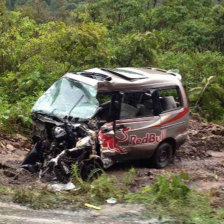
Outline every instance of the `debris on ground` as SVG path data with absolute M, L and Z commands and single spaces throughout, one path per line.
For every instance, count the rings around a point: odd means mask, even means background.
M 97 210 L 101 210 L 101 207 L 90 204 L 86 203 L 84 205 L 89 208 L 91 208 Z
M 71 182 L 69 182 L 65 184 L 61 183 L 57 183 L 52 185 L 47 186 L 50 188 L 48 189 L 52 189 L 56 191 L 68 191 L 73 190 L 77 187 Z
M 117 199 L 112 197 L 110 198 L 109 198 L 105 201 L 109 204 L 116 204 L 117 203 Z

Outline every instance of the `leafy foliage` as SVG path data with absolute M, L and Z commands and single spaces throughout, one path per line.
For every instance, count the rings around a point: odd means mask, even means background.
M 141 66 L 151 66 L 178 70 L 183 76 L 184 83 L 189 95 L 192 107 L 209 121 L 224 122 L 224 95 L 223 91 L 224 83 L 224 48 L 224 37 L 223 28 L 224 8 L 223 1 L 207 0 L 202 1 L 196 0 L 129 0 L 125 1 L 103 0 L 94 1 L 90 0 L 37 0 L 33 1 L 27 0 L 0 0 L 0 101 L 1 105 L 0 114 L 0 128 L 12 131 L 27 131 L 30 125 L 30 109 L 37 98 L 56 80 L 68 71 L 85 69 L 92 67 Z M 198 101 L 201 90 L 210 76 L 214 77 L 207 87 Z
M 146 206 L 149 211 L 153 211 L 159 215 L 167 216 L 171 216 L 180 220 L 180 223 L 208 223 L 221 223 L 221 219 L 222 215 L 215 212 L 215 209 L 212 208 L 207 197 L 192 190 L 183 182 L 188 179 L 188 175 L 185 173 L 183 173 L 178 176 L 175 176 L 168 174 L 164 176 L 158 176 L 156 182 L 151 186 L 146 186 L 139 192 L 134 193 L 130 193 L 126 196 L 126 200 L 130 202 L 138 203 L 142 203 Z M 178 222 L 178 220 L 171 222 L 174 223 Z M 220 220 L 217 218 L 220 217 Z
M 171 181 L 167 179 L 162 176 L 157 176 L 157 180 L 153 186 L 152 189 L 152 191 L 156 196 L 155 200 L 161 201 L 165 201 L 169 199 L 169 198 L 176 199 L 183 199 L 187 197 L 190 190 L 182 181 L 182 178 L 188 175 L 183 174 L 180 176 L 173 176 L 171 179 Z
M 106 46 L 106 39 L 107 29 L 99 24 L 93 22 L 78 24 L 75 26 L 67 26 L 61 22 L 51 22 L 39 25 L 34 21 L 27 17 L 23 17 L 21 13 L 17 12 L 9 12 L 5 10 L 0 17 L 0 32 L 2 31 L 0 39 L 0 100 L 1 104 L 0 117 L 0 123 L 3 128 L 6 127 L 16 131 L 20 128 L 24 130 L 30 126 L 30 109 L 37 98 L 48 88 L 50 84 L 63 75 L 66 71 L 75 69 L 83 69 L 96 66 L 106 66 L 110 58 L 110 52 Z

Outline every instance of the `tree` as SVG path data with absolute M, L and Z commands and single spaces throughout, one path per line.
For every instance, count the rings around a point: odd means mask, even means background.
M 129 66 L 139 66 L 141 67 L 148 66 L 152 65 L 155 61 L 156 55 L 156 49 L 158 45 L 158 43 L 156 37 L 153 33 L 149 32 L 142 33 L 138 32 L 133 32 L 126 35 L 119 36 L 119 37 L 115 45 L 116 46 L 114 50 L 115 52 L 115 64 L 126 67 Z
M 6 12 L 6 5 L 5 0 L 0 0 L 0 16 L 3 16 Z

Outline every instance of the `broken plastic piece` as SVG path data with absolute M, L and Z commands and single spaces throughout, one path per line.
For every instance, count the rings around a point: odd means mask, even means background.
M 112 197 L 110 198 L 109 198 L 105 201 L 109 204 L 116 204 L 117 203 L 117 199 Z
M 77 187 L 71 182 L 66 183 L 68 184 L 62 184 L 60 183 L 59 185 L 59 183 L 51 185 L 50 188 L 55 190 L 58 191 L 67 191 L 75 189 Z
M 101 207 L 96 206 L 86 203 L 84 205 L 89 208 L 92 208 L 97 210 L 101 210 Z

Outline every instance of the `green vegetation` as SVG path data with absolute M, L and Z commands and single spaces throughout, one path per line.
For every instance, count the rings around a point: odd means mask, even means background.
M 78 189 L 67 192 L 57 192 L 45 188 L 41 189 L 35 188 L 31 188 L 21 189 L 1 187 L 0 190 L 1 199 L 10 200 L 36 209 L 45 208 L 70 208 L 79 207 L 84 208 L 84 203 L 89 203 L 98 206 L 105 204 L 105 200 L 111 197 L 117 198 L 118 203 L 135 203 L 143 204 L 146 208 L 145 218 L 156 217 L 168 217 L 175 221 L 175 223 L 198 224 L 222 223 L 224 215 L 223 208 L 219 208 L 211 206 L 211 196 L 196 192 L 188 187 L 185 182 L 188 182 L 188 174 L 183 173 L 179 176 L 174 176 L 168 173 L 164 176 L 158 176 L 157 179 L 153 185 L 144 187 L 139 192 L 133 192 L 131 187 L 135 182 L 135 169 L 132 169 L 124 174 L 122 180 L 118 179 L 114 176 L 109 176 L 104 174 L 92 182 L 84 182 L 77 176 L 75 167 L 73 167 L 73 179 Z
M 0 0 L 0 102 L 1 106 L 0 115 L 0 127 L 10 132 L 19 132 L 29 133 L 30 121 L 30 109 L 37 98 L 56 80 L 68 71 L 85 69 L 90 67 L 141 66 L 153 66 L 180 71 L 183 76 L 184 83 L 188 91 L 192 108 L 210 121 L 224 123 L 224 88 L 223 22 L 224 10 L 223 1 L 203 0 L 165 0 L 161 1 L 145 0 L 133 0 L 123 1 L 103 0 L 95 1 L 85 0 L 81 1 L 57 0 L 44 1 L 14 0 Z
M 135 174 L 135 170 L 134 168 L 132 169 L 124 175 L 123 180 L 121 183 L 115 176 L 109 176 L 103 171 L 102 175 L 101 175 L 90 184 L 90 182 L 88 181 L 83 181 L 79 174 L 78 170 L 76 165 L 72 165 L 72 179 L 75 184 L 79 187 L 80 187 L 82 193 L 84 193 L 89 198 L 90 202 L 95 202 L 99 203 L 100 202 L 104 203 L 106 199 L 110 198 L 111 197 L 116 197 L 121 203 L 124 199 L 124 197 L 129 191 L 129 184 L 131 184 L 134 180 Z M 93 172 L 97 172 L 97 168 L 96 170 L 93 170 Z M 90 173 L 91 177 L 93 173 Z
M 223 27 L 224 17 L 224 2 L 212 0 L 129 0 L 125 1 L 103 0 L 92 1 L 88 0 L 37 0 L 33 1 L 27 0 L 0 0 L 0 128 L 11 132 L 22 132 L 28 135 L 31 122 L 30 117 L 30 110 L 38 97 L 56 80 L 62 76 L 65 72 L 95 67 L 136 66 L 150 66 L 179 71 L 183 76 L 183 80 L 189 95 L 192 108 L 210 121 L 224 123 L 224 47 L 224 31 Z
M 169 174 L 166 176 L 158 176 L 156 182 L 151 186 L 147 186 L 143 188 L 140 192 L 135 193 L 131 193 L 126 196 L 126 200 L 129 202 L 134 202 L 143 203 L 147 208 L 147 209 L 155 214 L 166 216 L 171 216 L 177 221 L 174 223 L 204 223 L 202 224 L 211 223 L 222 223 L 222 215 L 221 213 L 222 209 L 216 209 L 211 206 L 209 198 L 205 195 L 197 192 L 189 188 L 184 182 L 188 177 L 184 172 L 179 176 L 173 176 Z

